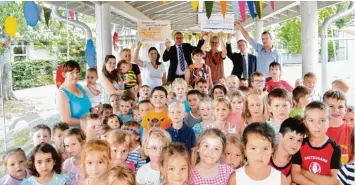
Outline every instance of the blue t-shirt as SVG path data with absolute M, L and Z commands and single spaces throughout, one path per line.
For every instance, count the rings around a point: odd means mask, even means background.
M 66 184 L 68 180 L 68 175 L 66 174 L 58 174 L 54 173 L 52 180 L 46 183 L 42 184 L 38 182 L 37 181 L 34 176 L 32 176 L 27 179 L 23 180 L 24 181 L 20 184 L 23 185 L 66 185 Z
M 131 114 L 124 116 L 120 113 L 119 115 L 118 115 L 122 122 L 125 123 L 129 121 L 135 120 L 133 118 L 133 115 Z
M 189 127 L 185 124 L 183 122 L 183 127 L 178 130 L 174 129 L 173 126 L 170 126 L 166 131 L 170 134 L 173 143 L 179 142 L 185 145 L 189 152 L 191 153 L 191 148 L 193 148 L 196 144 L 196 137 L 194 131 Z

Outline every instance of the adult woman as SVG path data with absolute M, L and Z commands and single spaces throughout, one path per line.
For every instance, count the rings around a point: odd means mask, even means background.
M 217 83 L 219 79 L 224 77 L 224 68 L 223 61 L 226 57 L 227 53 L 226 47 L 223 41 L 223 37 L 222 33 L 218 33 L 218 36 L 213 36 L 212 38 L 212 32 L 208 32 L 208 37 L 210 40 L 210 44 L 211 48 L 210 51 L 206 52 L 206 54 L 204 58 L 205 62 L 206 65 L 210 66 L 213 71 L 211 72 L 212 78 L 213 83 L 216 84 Z M 218 51 L 219 44 L 221 44 L 222 51 Z
M 140 70 L 137 64 L 132 64 L 131 61 L 132 57 L 131 56 L 131 50 L 127 48 L 125 48 L 120 51 L 120 59 L 129 62 L 130 66 L 129 65 L 129 70 L 133 70 L 136 75 L 137 79 L 137 83 L 139 90 L 142 85 L 141 74 Z
M 62 121 L 66 122 L 69 126 L 80 126 L 80 118 L 84 115 L 90 112 L 91 104 L 89 99 L 85 92 L 84 88 L 77 83 L 80 77 L 80 67 L 78 63 L 74 61 L 68 61 L 63 65 L 63 69 L 62 73 L 64 78 L 64 82 L 59 89 L 59 95 L 58 99 L 59 105 L 59 110 Z
M 145 84 L 143 85 L 147 85 L 152 89 L 157 86 L 161 86 L 166 83 L 166 70 L 164 65 L 160 62 L 159 63 L 160 55 L 158 51 L 155 47 L 151 47 L 148 51 L 148 54 L 150 62 L 146 61 L 143 61 L 138 58 L 140 48 L 141 48 L 142 44 L 138 41 L 137 46 L 135 53 L 134 60 L 139 66 L 143 68 L 143 75 L 145 80 Z
M 118 74 L 116 69 L 116 60 L 115 56 L 111 55 L 107 55 L 105 58 L 105 62 L 102 69 L 102 81 L 101 79 L 102 85 L 105 90 L 109 95 L 114 94 L 118 95 L 119 96 L 123 93 L 124 89 L 120 89 L 120 88 L 117 82 L 118 80 Z

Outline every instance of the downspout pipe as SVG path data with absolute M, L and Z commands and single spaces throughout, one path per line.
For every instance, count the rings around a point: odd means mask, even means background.
M 322 91 L 320 92 L 325 92 L 328 88 L 329 79 L 328 78 L 328 67 L 327 69 L 328 61 L 328 35 L 327 31 L 330 24 L 346 16 L 355 12 L 355 8 L 354 1 L 350 1 L 350 3 L 348 9 L 342 12 L 340 12 L 327 18 L 323 23 L 321 27 L 321 35 L 320 33 L 321 41 L 321 71 L 322 79 L 321 77 L 322 83 Z
M 78 20 L 72 20 L 68 19 L 60 14 L 57 6 L 53 5 L 53 14 L 56 19 L 61 22 L 64 22 L 76 27 L 82 28 L 86 33 L 87 40 L 92 39 L 92 32 L 91 30 L 85 23 L 77 21 Z

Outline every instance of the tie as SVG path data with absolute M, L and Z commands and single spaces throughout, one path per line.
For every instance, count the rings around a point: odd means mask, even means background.
M 179 54 L 178 52 L 179 56 L 179 60 L 180 68 L 184 73 L 185 69 L 185 64 L 184 60 L 183 51 L 181 46 L 178 47 L 179 51 L 178 50 Z
M 247 67 L 246 63 L 245 56 L 246 55 L 242 54 L 242 59 L 243 65 L 242 63 L 243 67 L 243 76 L 244 78 L 248 78 L 248 77 L 247 74 L 248 76 L 247 69 L 246 65 Z

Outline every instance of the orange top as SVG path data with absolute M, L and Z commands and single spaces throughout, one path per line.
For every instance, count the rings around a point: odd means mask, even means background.
M 143 118 L 141 124 L 144 129 L 149 129 L 152 127 L 157 127 L 161 128 L 165 130 L 171 125 L 171 121 L 169 117 L 168 116 L 168 110 L 166 109 L 161 112 L 155 112 L 155 110 L 154 109 L 147 112 L 146 113 Z

